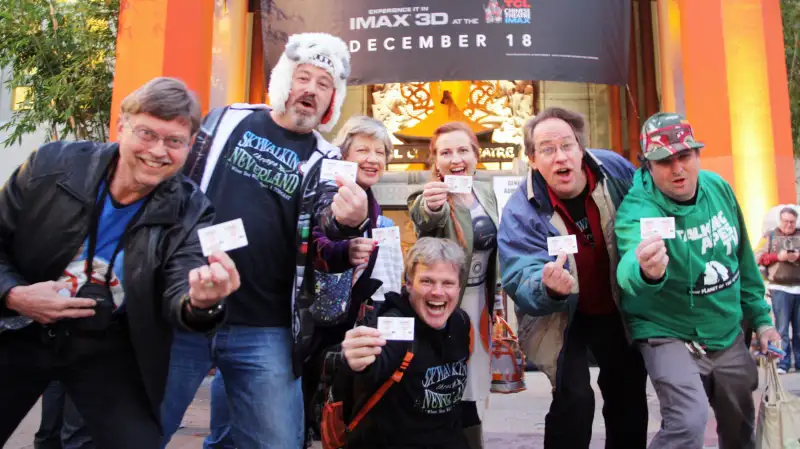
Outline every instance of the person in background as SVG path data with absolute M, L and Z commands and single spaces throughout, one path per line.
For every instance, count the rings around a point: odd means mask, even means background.
M 66 393 L 62 383 L 54 380 L 47 388 L 42 395 L 41 406 L 41 419 L 40 426 L 34 437 L 34 449 L 95 449 L 89 431 L 74 404 Z
M 474 179 L 470 193 L 451 193 L 444 181 L 446 175 L 475 177 L 480 148 L 476 135 L 467 125 L 459 122 L 451 122 L 441 126 L 434 131 L 430 145 L 432 172 L 432 181 L 426 184 L 422 194 L 415 201 L 410 210 L 410 215 L 419 237 L 436 237 L 452 239 L 466 251 L 469 276 L 462 280 L 459 304 L 470 318 L 475 339 L 470 358 L 467 386 L 463 398 L 464 403 L 462 424 L 471 448 L 478 449 L 483 447 L 481 420 L 487 408 L 492 379 L 491 372 L 491 327 L 497 275 L 497 245 L 496 240 L 498 220 L 497 201 L 491 185 Z
M 399 382 L 392 384 L 374 406 L 347 436 L 346 449 L 387 449 L 392 448 L 423 449 L 466 449 L 470 448 L 462 428 L 462 395 L 466 387 L 471 338 L 471 328 L 467 314 L 458 307 L 461 286 L 467 275 L 466 257 L 462 248 L 451 239 L 419 238 L 409 251 L 405 267 L 406 286 L 401 294 L 389 293 L 378 314 L 382 317 L 414 318 L 414 342 L 384 339 L 379 331 L 373 327 L 360 326 L 348 331 L 341 345 L 345 360 L 353 378 L 354 402 L 352 413 L 357 414 L 372 396 L 403 364 L 406 368 Z M 413 358 L 408 362 L 407 351 L 413 351 Z
M 766 267 L 773 312 L 775 316 L 776 328 L 782 339 L 782 349 L 786 352 L 786 356 L 778 362 L 778 373 L 784 374 L 790 371 L 793 357 L 795 370 L 800 371 L 800 231 L 796 228 L 798 213 L 793 207 L 787 206 L 780 211 L 778 226 L 766 236 L 762 245 L 755 253 L 759 265 Z
M 761 351 L 766 354 L 770 343 L 781 339 L 773 326 L 763 281 L 754 257 L 741 209 L 730 185 L 717 174 L 700 169 L 700 149 L 705 146 L 696 140 L 690 123 L 680 114 L 660 111 L 645 121 L 640 136 L 644 159 L 643 164 L 635 173 L 632 187 L 618 210 L 615 229 L 620 260 L 616 274 L 623 295 L 622 308 L 633 338 L 641 350 L 647 370 L 659 400 L 662 425 L 649 447 L 654 449 L 669 448 L 702 449 L 705 437 L 709 404 L 714 411 L 720 446 L 729 449 L 751 449 L 755 447 L 755 416 L 753 392 L 758 386 L 757 366 L 744 343 L 741 323 L 743 318 L 757 331 Z M 642 219 L 674 217 L 674 238 L 663 238 L 661 234 L 642 237 Z
M 588 350 L 593 354 L 599 367 L 598 385 L 604 400 L 602 412 L 605 422 L 607 448 L 643 449 L 647 443 L 648 413 L 646 391 L 647 376 L 641 355 L 629 340 L 621 312 L 619 290 L 614 278 L 618 261 L 614 233 L 614 220 L 617 208 L 630 187 L 634 168 L 624 157 L 610 151 L 586 149 L 586 128 L 584 119 L 580 114 L 560 108 L 548 108 L 526 122 L 523 129 L 525 151 L 531 166 L 527 178 L 509 200 L 504 211 L 498 239 L 503 287 L 518 307 L 520 344 L 535 365 L 547 375 L 553 387 L 553 397 L 545 422 L 545 449 L 588 449 L 591 441 L 595 406 L 595 394 L 590 382 Z M 568 235 L 576 236 L 577 254 L 549 255 L 548 238 Z

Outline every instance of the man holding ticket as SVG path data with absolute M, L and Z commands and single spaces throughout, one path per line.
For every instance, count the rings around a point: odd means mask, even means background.
M 158 415 L 167 380 L 173 328 L 209 333 L 224 319 L 220 301 L 239 287 L 239 275 L 231 259 L 223 251 L 202 255 L 198 232 L 213 222 L 212 206 L 196 185 L 179 173 L 188 153 L 190 143 L 200 124 L 200 104 L 181 80 L 157 77 L 124 98 L 117 128 L 120 143 L 54 141 L 34 151 L 0 191 L 0 329 L 0 443 L 1 447 L 52 380 L 61 381 L 88 427 L 97 448 L 130 449 L 157 448 L 161 437 Z
M 476 344 L 472 348 L 463 407 L 464 416 L 462 421 L 471 449 L 483 449 L 482 421 L 485 417 L 492 380 L 491 363 L 491 324 L 494 302 L 488 299 L 495 297 L 497 269 L 497 225 L 498 221 L 497 200 L 490 184 L 473 180 L 480 160 L 480 146 L 477 136 L 465 123 L 452 122 L 441 125 L 434 131 L 430 144 L 432 181 L 426 184 L 422 193 L 408 210 L 419 237 L 431 236 L 451 239 L 465 249 L 469 276 L 463 280 L 459 305 L 470 317 Z
M 363 326 L 348 331 L 342 344 L 342 351 L 353 376 L 354 394 L 353 403 L 344 406 L 351 411 L 345 418 L 350 425 L 366 404 L 377 402 L 363 417 L 348 436 L 346 449 L 415 448 L 438 449 L 470 449 L 462 427 L 462 398 L 467 382 L 467 364 L 470 355 L 471 329 L 469 317 L 458 306 L 461 282 L 467 277 L 465 253 L 459 245 L 451 240 L 423 237 L 409 250 L 405 267 L 406 287 L 401 295 L 388 294 L 379 314 L 377 329 Z M 380 397 L 372 397 L 381 387 L 389 385 Z
M 617 278 L 623 293 L 622 306 L 633 338 L 638 344 L 661 405 L 662 427 L 651 443 L 650 448 L 702 448 L 710 404 L 715 413 L 720 446 L 727 448 L 754 448 L 754 405 L 752 393 L 759 383 L 757 369 L 744 342 L 741 323 L 744 317 L 757 331 L 762 352 L 767 353 L 769 343 L 780 341 L 764 298 L 765 288 L 755 260 L 741 211 L 731 187 L 717 174 L 701 170 L 699 150 L 705 146 L 694 138 L 692 127 L 684 117 L 675 113 L 657 113 L 644 123 L 640 141 L 644 152 L 643 166 L 636 172 L 633 185 L 617 213 L 616 232 L 620 255 Z
M 331 131 L 338 121 L 347 90 L 347 79 L 350 73 L 350 55 L 345 41 L 325 33 L 303 33 L 290 36 L 284 51 L 271 72 L 268 90 L 271 105 L 233 105 L 211 111 L 203 122 L 186 170 L 207 194 L 214 205 L 218 224 L 241 219 L 247 244 L 229 253 L 241 272 L 242 287 L 225 302 L 229 317 L 214 337 L 214 343 L 200 342 L 196 350 L 176 351 L 165 408 L 171 411 L 165 422 L 165 433 L 173 433 L 212 363 L 222 375 L 228 402 L 235 446 L 256 449 L 282 449 L 302 447 L 304 439 L 303 399 L 300 375 L 311 345 L 315 323 L 310 310 L 315 298 L 312 260 L 317 256 L 311 232 L 318 223 L 328 239 L 335 240 L 361 236 L 369 225 L 366 193 L 351 176 L 356 174 L 351 164 L 325 164 L 323 160 L 340 159 L 341 152 L 319 133 Z
M 498 238 L 503 287 L 518 307 L 520 341 L 530 360 L 547 375 L 553 386 L 553 400 L 546 418 L 544 448 L 549 449 L 589 449 L 595 405 L 595 394 L 590 382 L 588 350 L 592 352 L 600 369 L 598 383 L 604 399 L 603 413 L 606 427 L 606 447 L 642 449 L 646 446 L 648 415 L 646 399 L 646 375 L 641 356 L 628 340 L 619 308 L 618 288 L 613 278 L 618 260 L 613 230 L 615 211 L 629 188 L 634 169 L 623 157 L 609 151 L 585 149 L 585 121 L 580 114 L 559 108 L 548 108 L 526 123 L 523 130 L 526 154 L 532 167 L 526 180 L 510 198 L 503 213 Z

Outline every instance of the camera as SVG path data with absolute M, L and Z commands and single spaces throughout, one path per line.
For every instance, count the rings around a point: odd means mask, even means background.
M 86 332 L 101 332 L 106 330 L 110 327 L 114 308 L 113 295 L 110 289 L 107 285 L 88 282 L 77 291 L 75 296 L 81 298 L 92 299 L 96 301 L 94 316 L 74 319 L 72 321 L 72 327 L 76 330 Z

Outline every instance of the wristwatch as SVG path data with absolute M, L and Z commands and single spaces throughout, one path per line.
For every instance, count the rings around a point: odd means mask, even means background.
M 370 220 L 368 216 L 357 228 L 360 234 L 362 234 L 366 232 L 370 223 Z
M 201 321 L 209 321 L 217 317 L 224 309 L 224 303 L 222 300 L 213 306 L 208 308 L 199 308 L 192 305 L 189 294 L 185 294 L 181 299 L 181 310 L 186 310 L 189 315 Z
M 370 222 L 369 216 L 363 222 L 356 227 L 347 226 L 338 222 L 338 220 L 334 220 L 334 221 L 339 229 L 345 236 L 352 237 L 358 235 L 363 235 L 367 230 L 369 226 Z

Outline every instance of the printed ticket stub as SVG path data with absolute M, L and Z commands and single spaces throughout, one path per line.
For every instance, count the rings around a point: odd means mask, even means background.
M 659 217 L 657 218 L 641 218 L 640 223 L 641 237 L 644 239 L 654 235 L 659 235 L 663 239 L 674 239 L 676 236 L 675 225 L 675 221 L 674 217 Z
M 337 176 L 356 182 L 358 168 L 358 164 L 354 162 L 330 159 L 323 159 L 321 168 L 320 179 L 335 181 Z
M 473 178 L 470 176 L 446 175 L 444 181 L 448 187 L 448 191 L 455 193 L 471 193 L 472 191 Z
M 557 256 L 563 253 L 566 254 L 574 254 L 578 252 L 577 240 L 575 235 L 565 235 L 567 236 L 547 237 L 548 252 L 550 256 Z
M 382 337 L 387 340 L 391 340 L 414 341 L 414 318 L 398 317 L 379 317 L 377 327 Z
M 242 219 L 236 219 L 198 230 L 198 236 L 200 240 L 203 255 L 207 257 L 214 251 L 228 251 L 247 246 L 248 242 L 243 224 Z
M 389 245 L 400 245 L 400 230 L 398 226 L 392 226 L 394 227 L 380 228 L 376 228 L 372 230 L 372 238 L 378 242 L 378 246 Z

